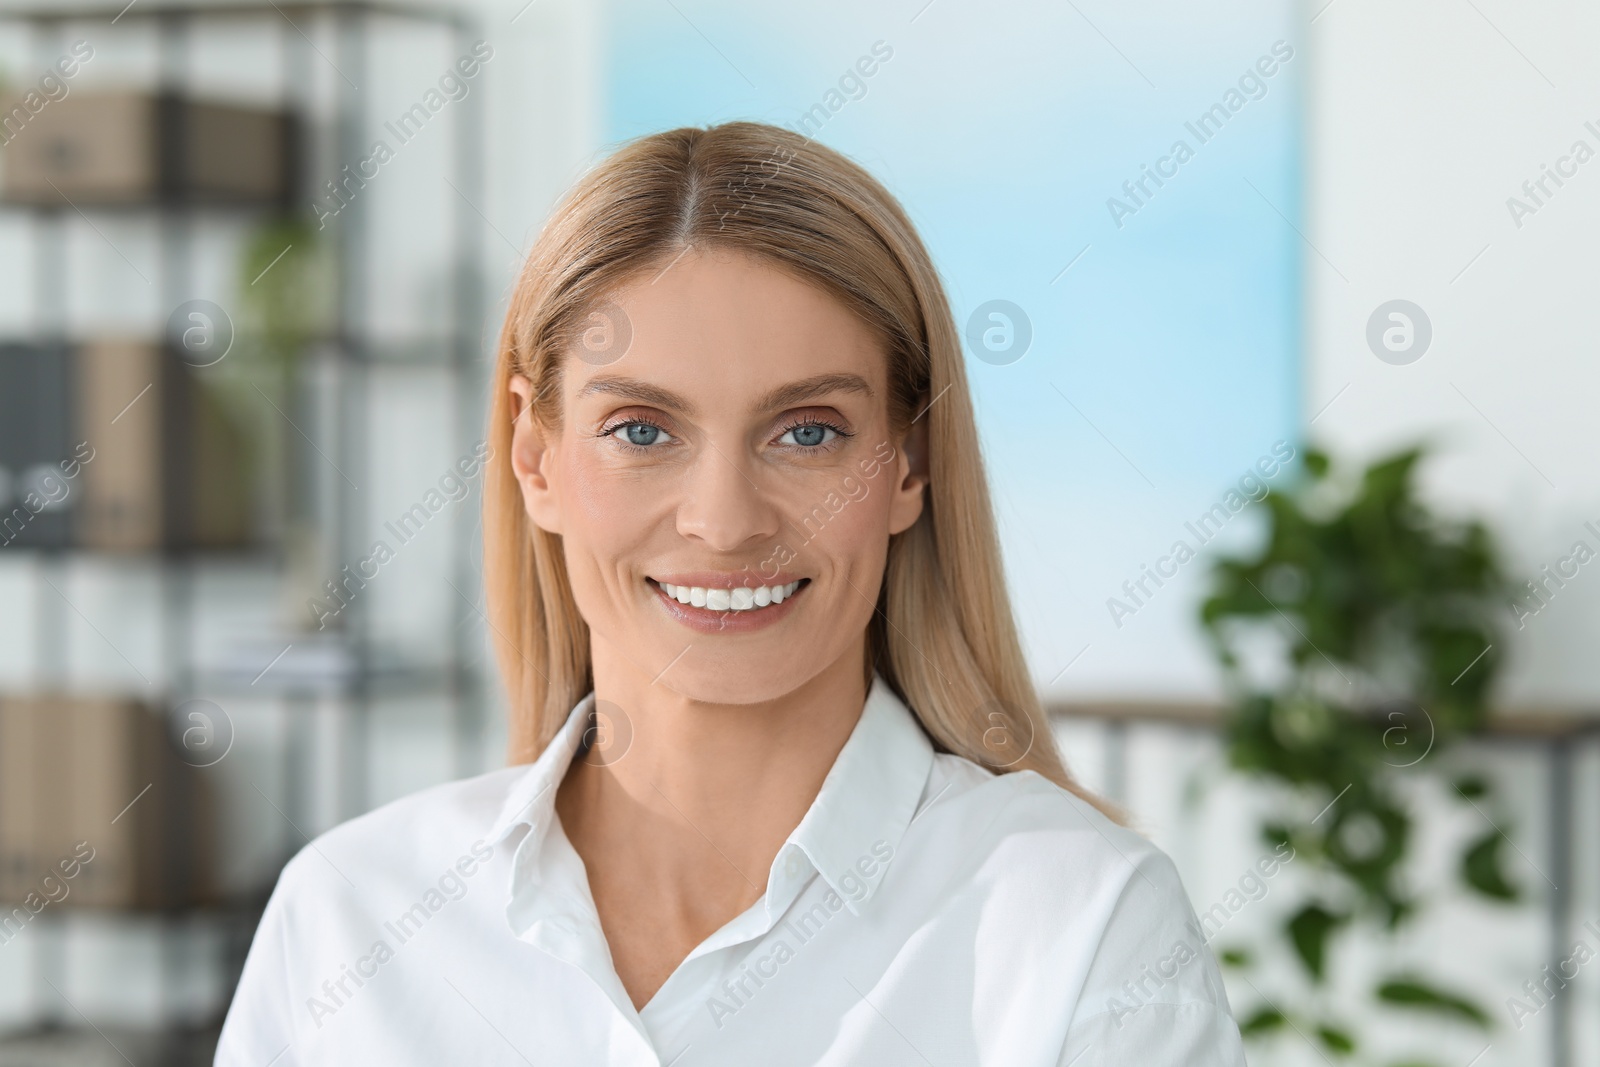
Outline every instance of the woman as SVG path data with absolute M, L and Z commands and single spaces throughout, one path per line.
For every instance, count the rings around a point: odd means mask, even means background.
M 543 231 L 516 286 L 499 347 L 485 481 L 486 585 L 511 714 L 512 767 L 402 799 L 320 836 L 285 868 L 260 926 L 222 1035 L 219 1064 L 808 1064 L 1243 1064 L 1218 972 L 1170 861 L 1074 783 L 1057 754 L 1019 649 L 1004 584 L 957 334 L 937 274 L 904 212 L 872 177 L 834 152 L 778 127 L 734 123 L 650 135 L 623 148 L 580 182 Z

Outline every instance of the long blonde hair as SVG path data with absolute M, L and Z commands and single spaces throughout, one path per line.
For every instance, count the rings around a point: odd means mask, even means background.
M 928 489 L 922 516 L 889 544 L 885 579 L 868 630 L 868 659 L 917 717 L 935 746 L 1000 772 L 1030 769 L 1118 818 L 1116 811 L 1076 783 L 1061 759 L 1020 648 L 1008 597 L 958 335 L 942 285 L 925 248 L 900 205 L 871 175 L 845 157 L 790 130 L 747 121 L 712 127 L 675 129 L 632 140 L 593 169 L 564 197 L 532 249 L 512 294 L 498 349 L 489 418 L 490 454 L 484 481 L 485 581 L 490 623 L 511 707 L 509 753 L 512 763 L 536 759 L 592 684 L 588 629 L 573 598 L 559 536 L 538 529 L 527 516 L 510 461 L 514 410 L 508 381 L 520 373 L 533 384 L 532 415 L 544 426 L 560 427 L 560 367 L 587 314 L 627 278 L 694 245 L 755 255 L 822 287 L 842 301 L 885 340 L 889 366 L 889 422 L 898 441 L 918 418 L 926 419 Z

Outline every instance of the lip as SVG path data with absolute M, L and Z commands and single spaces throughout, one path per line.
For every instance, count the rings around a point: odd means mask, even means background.
M 708 572 L 693 572 L 653 573 L 645 576 L 654 582 L 707 588 L 728 589 L 746 587 L 754 589 L 759 587 L 784 585 L 807 578 L 809 576 L 788 572 L 780 572 L 773 576 L 759 575 L 743 572 Z
M 666 613 L 690 629 L 708 635 L 749 633 L 777 624 L 789 614 L 793 605 L 810 586 L 810 579 L 781 573 L 769 582 L 747 579 L 742 575 L 706 572 L 684 572 L 671 575 L 649 576 L 646 580 Z M 793 581 L 802 582 L 798 589 L 781 603 L 750 611 L 714 610 L 681 603 L 666 594 L 659 583 L 724 589 L 739 588 L 758 588 L 762 585 L 785 585 Z

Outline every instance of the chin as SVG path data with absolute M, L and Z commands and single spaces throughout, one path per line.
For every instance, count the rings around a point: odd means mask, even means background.
M 754 643 L 735 641 L 720 646 L 707 641 L 698 643 L 659 678 L 659 684 L 693 701 L 711 704 L 751 705 L 778 700 L 794 692 L 826 669 L 837 654 L 836 650 L 817 648 L 814 656 L 798 656 L 790 643 L 763 639 Z

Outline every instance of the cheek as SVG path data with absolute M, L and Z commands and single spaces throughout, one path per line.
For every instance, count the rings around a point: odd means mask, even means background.
M 671 510 L 666 489 L 658 480 L 607 467 L 601 458 L 580 448 L 570 450 L 561 462 L 563 545 L 573 586 L 591 589 L 618 572 L 618 567 L 633 557 L 634 550 L 658 534 L 661 521 L 670 522 Z
M 799 533 L 804 545 L 797 550 L 800 558 L 810 564 L 844 570 L 859 584 L 855 574 L 870 580 L 881 570 L 886 556 L 889 520 L 889 495 L 875 487 L 852 500 L 835 482 L 830 494 L 809 496 L 795 506 L 789 526 Z
M 614 536 L 628 538 L 646 529 L 647 520 L 670 508 L 671 480 L 656 472 L 630 469 L 609 463 L 600 451 L 584 444 L 567 449 L 560 465 L 562 485 L 563 515 L 588 534 L 605 539 Z

